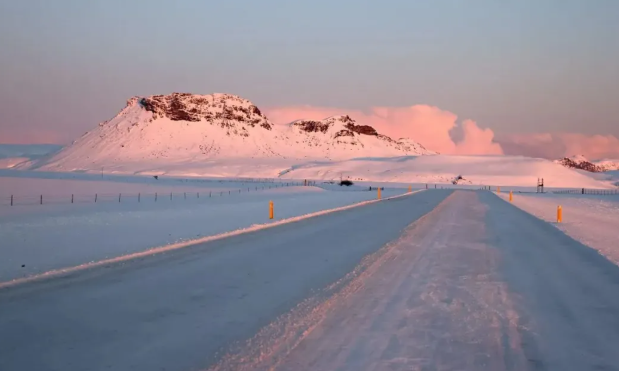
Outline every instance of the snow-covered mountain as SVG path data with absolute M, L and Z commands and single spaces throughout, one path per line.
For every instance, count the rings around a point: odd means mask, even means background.
M 365 125 L 359 125 L 350 117 L 346 115 L 334 116 L 320 121 L 304 120 L 299 120 L 289 124 L 282 134 L 286 138 L 285 143 L 293 146 L 282 151 L 286 156 L 295 157 L 311 158 L 322 157 L 337 160 L 358 157 L 389 157 L 407 155 L 424 155 L 437 153 L 428 150 L 420 144 L 406 138 L 395 140 L 387 136 L 378 133 L 373 127 Z
M 434 154 L 420 144 L 408 139 L 395 140 L 379 133 L 372 127 L 359 125 L 349 116 L 336 116 L 320 121 L 301 120 L 285 125 L 273 125 L 257 106 L 247 100 L 230 94 L 195 95 L 184 93 L 131 98 L 124 109 L 112 119 L 101 123 L 58 153 L 38 164 L 39 169 L 72 171 L 119 167 L 143 171 L 148 168 L 154 169 L 162 165 L 187 164 L 197 164 L 216 159 L 237 159 L 241 158 L 341 160 L 357 157 L 383 157 Z
M 559 160 L 555 160 L 555 162 L 564 166 L 568 168 L 578 169 L 587 171 L 592 172 L 600 172 L 605 171 L 601 167 L 591 162 L 582 155 L 576 155 L 571 157 L 566 157 Z
M 619 160 L 611 160 L 611 159 L 596 161 L 589 161 L 585 156 L 581 155 L 575 155 L 571 157 L 566 157 L 560 160 L 556 160 L 555 162 L 569 168 L 579 169 L 591 172 L 602 172 L 619 170 Z
M 619 159 L 603 159 L 605 160 L 596 161 L 595 164 L 600 167 L 603 171 L 619 171 Z

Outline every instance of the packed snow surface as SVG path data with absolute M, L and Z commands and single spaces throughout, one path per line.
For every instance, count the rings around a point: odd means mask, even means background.
M 157 255 L 82 272 L 64 277 L 0 289 L 0 370 L 42 369 L 83 370 L 127 369 L 140 370 L 305 370 L 408 370 L 439 369 L 478 370 L 567 370 L 616 369 L 619 359 L 615 346 L 619 341 L 619 295 L 619 268 L 594 250 L 565 235 L 555 227 L 507 203 L 490 192 L 430 190 L 411 195 Z
M 64 371 L 91 369 L 178 370 L 200 369 L 215 361 L 222 347 L 248 338 L 280 314 L 284 314 L 305 298 L 351 271 L 367 253 L 371 253 L 398 236 L 406 225 L 431 210 L 447 194 L 438 191 L 431 195 L 421 196 L 424 192 L 410 196 L 351 209 L 192 247 L 94 270 L 56 280 L 44 281 L 0 290 L 0 330 L 0 370 L 25 370 L 60 369 Z M 75 245 L 75 249 L 86 248 L 88 241 Z

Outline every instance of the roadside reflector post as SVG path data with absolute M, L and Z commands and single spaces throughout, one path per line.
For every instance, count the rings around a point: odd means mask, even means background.
M 513 191 L 510 191 L 509 196 L 509 201 L 512 202 L 513 202 Z
M 269 201 L 269 219 L 273 219 L 274 217 L 274 205 L 273 201 Z
M 412 191 L 412 187 L 413 186 L 409 185 L 408 190 L 409 193 L 413 192 Z
M 561 223 L 562 221 L 562 206 L 559 205 L 557 209 L 557 223 Z
M 377 199 L 381 199 L 381 187 L 378 187 L 377 190 Z
M 497 193 L 500 193 L 501 192 L 500 187 L 499 185 L 497 188 Z

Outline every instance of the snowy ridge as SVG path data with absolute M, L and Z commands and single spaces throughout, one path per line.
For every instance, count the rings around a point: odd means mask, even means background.
M 595 164 L 603 170 L 601 171 L 619 171 L 619 159 L 606 159 L 595 162 L 597 163 Z
M 348 116 L 339 116 L 320 121 L 296 121 L 289 125 L 274 126 L 258 108 L 248 100 L 229 94 L 196 95 L 184 93 L 176 93 L 168 95 L 158 95 L 144 98 L 134 97 L 128 100 L 125 108 L 113 118 L 104 122 L 50 158 L 39 163 L 34 168 L 62 171 L 118 169 L 131 172 L 146 171 L 179 164 L 201 166 L 214 159 L 270 159 L 344 159 L 359 156 L 395 156 L 433 154 L 421 145 L 410 140 L 394 140 L 378 133 L 372 127 L 359 125 Z
M 306 120 L 298 120 L 288 125 L 286 136 L 288 140 L 285 142 L 295 144 L 287 153 L 293 152 L 299 154 L 304 158 L 314 158 L 325 157 L 331 159 L 344 159 L 362 156 L 372 156 L 387 157 L 407 155 L 428 155 L 437 153 L 428 150 L 420 144 L 408 139 L 395 140 L 387 136 L 378 133 L 373 127 L 365 125 L 358 125 L 355 120 L 346 115 L 330 117 L 320 121 Z
M 591 172 L 599 172 L 614 171 L 619 170 L 619 160 L 615 159 L 607 159 L 596 161 L 592 161 L 588 160 L 585 156 L 581 155 L 575 155 L 571 157 L 566 157 L 560 160 L 556 160 L 555 162 L 569 168 L 579 169 Z

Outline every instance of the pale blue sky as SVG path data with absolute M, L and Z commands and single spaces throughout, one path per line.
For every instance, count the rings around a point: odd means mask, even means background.
M 243 96 L 262 106 L 308 105 L 362 109 L 372 106 L 403 106 L 415 104 L 430 104 L 474 120 L 498 133 L 545 131 L 562 131 L 619 135 L 619 0 L 418 0 L 321 0 L 305 1 L 175 0 L 0 0 L 0 135 L 20 130 L 60 131 L 71 139 L 117 113 L 130 96 L 160 94 L 176 91 L 200 93 L 227 92 Z

